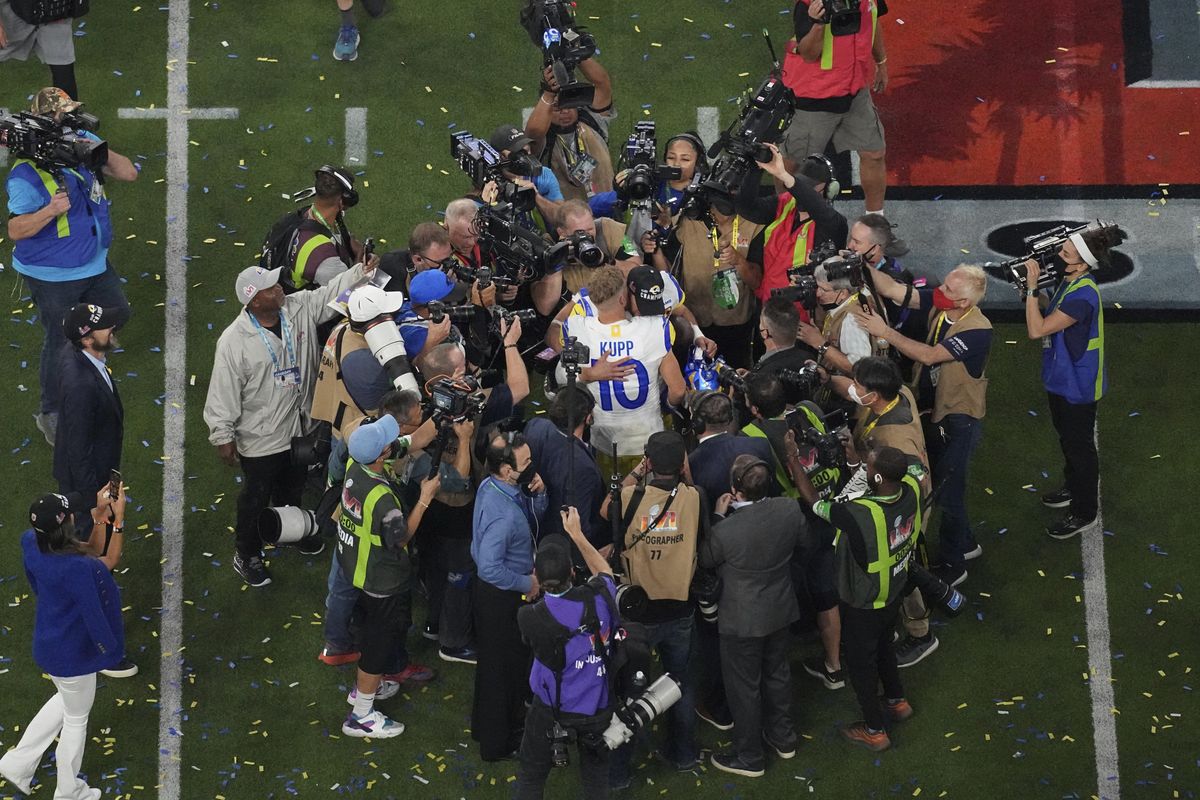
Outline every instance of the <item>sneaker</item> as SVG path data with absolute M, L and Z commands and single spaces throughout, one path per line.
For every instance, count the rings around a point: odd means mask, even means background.
M 930 571 L 939 579 L 951 587 L 956 587 L 963 583 L 968 577 L 968 573 L 964 566 L 960 565 L 954 565 L 942 562 L 942 563 L 932 565 Z
M 138 665 L 127 658 L 123 658 L 120 662 L 112 667 L 105 669 L 101 669 L 100 673 L 111 678 L 129 678 L 137 675 L 139 670 Z
M 875 752 L 880 752 L 888 749 L 891 745 L 890 738 L 885 731 L 871 732 L 865 722 L 860 721 L 842 728 L 841 732 L 844 738 L 853 743 Z
M 1070 514 L 1051 527 L 1047 529 L 1047 534 L 1052 538 L 1063 540 L 1071 538 L 1094 525 L 1096 521 L 1094 517 L 1089 520 L 1084 520 L 1072 514 Z
M 36 427 L 43 435 L 50 446 L 53 447 L 55 442 L 58 420 L 58 413 L 39 413 L 34 416 Z
M 14 770 L 13 765 L 4 763 L 8 755 L 14 751 L 9 751 L 4 757 L 0 757 L 0 776 L 11 785 L 27 796 L 32 793 L 31 783 L 32 774 L 22 779 L 18 778 Z
M 902 722 L 912 717 L 914 713 L 913 708 L 906 699 L 902 698 L 896 701 L 884 701 L 883 708 L 885 715 L 894 722 Z
M 435 673 L 430 667 L 413 663 L 411 663 L 401 671 L 396 673 L 390 673 L 383 676 L 385 681 L 394 681 L 400 684 L 407 683 L 425 683 L 431 681 L 434 677 Z
M 342 731 L 344 735 L 361 738 L 389 738 L 398 736 L 404 732 L 405 727 L 403 723 L 391 719 L 376 709 L 364 717 L 357 717 L 351 712 L 342 725 Z
M 339 666 L 357 662 L 361 655 L 359 651 L 343 651 L 326 644 L 322 649 L 318 656 L 318 660 L 326 664 L 333 666 Z
M 239 554 L 235 554 L 233 565 L 234 570 L 243 578 L 248 585 L 255 587 L 265 586 L 271 584 L 271 577 L 261 557 L 256 555 L 245 559 Z
M 763 777 L 765 770 L 762 766 L 755 767 L 744 762 L 735 753 L 730 752 L 726 753 L 712 753 L 711 762 L 714 767 L 724 772 L 751 778 Z
M 455 662 L 476 665 L 478 659 L 476 650 L 471 647 L 468 646 L 460 648 L 439 648 L 439 657 L 443 660 L 449 662 Z
M 1072 498 L 1070 490 L 1065 486 L 1057 490 L 1043 495 L 1042 494 L 1041 501 L 1044 506 L 1051 508 L 1064 508 L 1069 506 Z
M 896 645 L 895 651 L 898 665 L 901 669 L 913 666 L 934 652 L 939 647 L 939 640 L 931 633 L 919 638 L 909 635 Z
M 828 690 L 836 690 L 845 687 L 845 672 L 843 668 L 836 671 L 829 671 L 823 656 L 817 656 L 802 660 L 802 665 L 805 672 L 821 680 Z
M 724 731 L 731 730 L 734 726 L 732 718 L 728 711 L 723 714 L 718 714 L 711 712 L 705 706 L 697 705 L 694 708 L 697 717 L 711 725 L 718 730 Z
M 976 544 L 975 547 L 963 554 L 963 560 L 968 561 L 976 559 L 982 556 L 983 551 L 981 545 Z
M 333 52 L 333 57 L 340 61 L 355 61 L 358 54 L 357 50 L 360 40 L 359 32 L 356 26 L 341 26 L 338 35 Z
M 437 642 L 439 639 L 439 631 L 438 626 L 431 623 L 426 623 L 422 632 L 422 636 L 428 640 Z
M 780 745 L 771 740 L 769 736 L 764 732 L 762 738 L 767 747 L 775 753 L 780 758 L 784 760 L 791 760 L 796 754 L 796 742 L 786 745 Z
M 659 749 L 655 751 L 655 756 L 660 760 L 668 764 L 678 772 L 690 772 L 698 768 L 702 762 L 700 756 L 694 756 L 685 761 L 676 761 L 671 759 L 663 750 Z
M 393 680 L 389 680 L 385 678 L 376 691 L 374 701 L 381 701 L 389 699 L 397 694 L 400 689 L 400 684 Z M 357 697 L 357 689 L 355 685 L 347 695 L 347 703 L 353 705 Z
M 313 556 L 319 554 L 325 550 L 326 543 L 323 537 L 319 535 L 314 535 L 302 539 L 294 545 L 295 549 L 304 555 Z

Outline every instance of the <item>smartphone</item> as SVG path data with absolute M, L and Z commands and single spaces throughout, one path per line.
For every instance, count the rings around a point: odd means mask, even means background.
M 113 468 L 110 472 L 110 478 L 108 484 L 108 494 L 111 499 L 116 499 L 119 493 L 122 480 L 122 475 L 120 471 Z

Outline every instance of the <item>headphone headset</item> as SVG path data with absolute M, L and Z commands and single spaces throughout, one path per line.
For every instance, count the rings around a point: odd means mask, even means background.
M 316 170 L 315 177 L 323 173 L 333 176 L 342 187 L 342 191 L 341 196 L 346 208 L 354 207 L 359 201 L 359 195 L 354 187 L 352 178 L 347 177 L 344 171 L 326 163 Z
M 825 155 L 819 153 L 815 153 L 805 157 L 805 162 L 811 161 L 821 165 L 826 169 L 828 177 L 824 192 L 824 196 L 826 200 L 831 201 L 835 200 L 840 193 L 841 189 L 840 184 L 836 177 L 836 173 L 833 164 Z
M 513 443 L 516 437 L 520 435 L 520 431 L 503 431 L 498 426 L 486 433 L 485 459 L 489 472 L 498 473 L 501 466 L 507 464 L 516 472 L 516 461 Z M 502 448 L 497 448 L 494 444 L 495 440 L 501 438 L 505 441 Z
M 665 153 L 672 143 L 679 140 L 685 141 L 692 145 L 696 151 L 697 155 L 696 167 L 698 172 L 707 172 L 709 167 L 708 159 L 705 147 L 699 136 L 691 132 L 684 132 L 675 135 L 668 139 L 664 148 L 664 159 Z
M 731 420 L 736 418 L 736 411 L 733 399 L 723 392 L 716 390 L 707 390 L 697 394 L 695 399 L 691 405 L 690 427 L 692 432 L 698 437 L 707 433 L 707 427 L 701 416 L 701 411 L 705 404 L 709 403 L 715 397 L 723 398 L 727 404 Z
M 747 474 L 753 469 L 760 467 L 767 469 L 769 475 L 772 468 L 765 461 L 756 458 L 748 463 L 738 472 L 731 474 L 731 489 L 734 491 L 741 491 L 743 487 L 743 482 Z

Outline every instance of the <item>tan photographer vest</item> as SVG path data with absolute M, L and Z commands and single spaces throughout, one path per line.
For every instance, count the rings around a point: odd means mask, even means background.
M 698 491 L 693 487 L 680 484 L 672 501 L 667 505 L 672 492 L 648 485 L 625 534 L 622 558 L 628 582 L 643 588 L 651 600 L 667 600 L 686 601 L 697 566 L 698 535 L 702 511 Z M 622 489 L 622 508 L 627 508 L 637 488 L 630 486 Z M 647 531 L 647 527 L 656 520 L 657 524 Z
M 360 409 L 350 395 L 341 376 L 340 363 L 349 353 L 366 348 L 367 344 L 363 336 L 351 330 L 347 320 L 340 323 L 333 329 L 322 350 L 310 415 L 312 419 L 332 423 L 334 435 L 344 441 L 349 432 L 343 434 L 344 426 L 353 419 L 361 418 L 373 409 Z
M 930 367 L 918 366 L 914 386 L 918 385 L 923 370 L 929 369 L 934 388 L 934 404 L 931 421 L 938 423 L 948 414 L 963 414 L 976 419 L 983 419 L 986 411 L 986 393 L 988 382 L 985 365 L 982 375 L 978 378 L 972 377 L 963 362 L 953 360 Z M 992 330 L 991 323 L 978 307 L 973 307 L 953 325 L 947 336 L 973 330 Z M 930 322 L 930 331 L 927 343 L 933 346 L 940 326 L 945 324 L 943 312 L 938 312 Z

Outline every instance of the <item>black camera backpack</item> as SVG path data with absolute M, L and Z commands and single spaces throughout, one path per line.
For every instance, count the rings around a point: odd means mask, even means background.
M 86 15 L 90 9 L 90 0 L 10 0 L 10 4 L 15 14 L 24 21 L 32 25 L 39 25 L 71 18 L 76 18 Z

